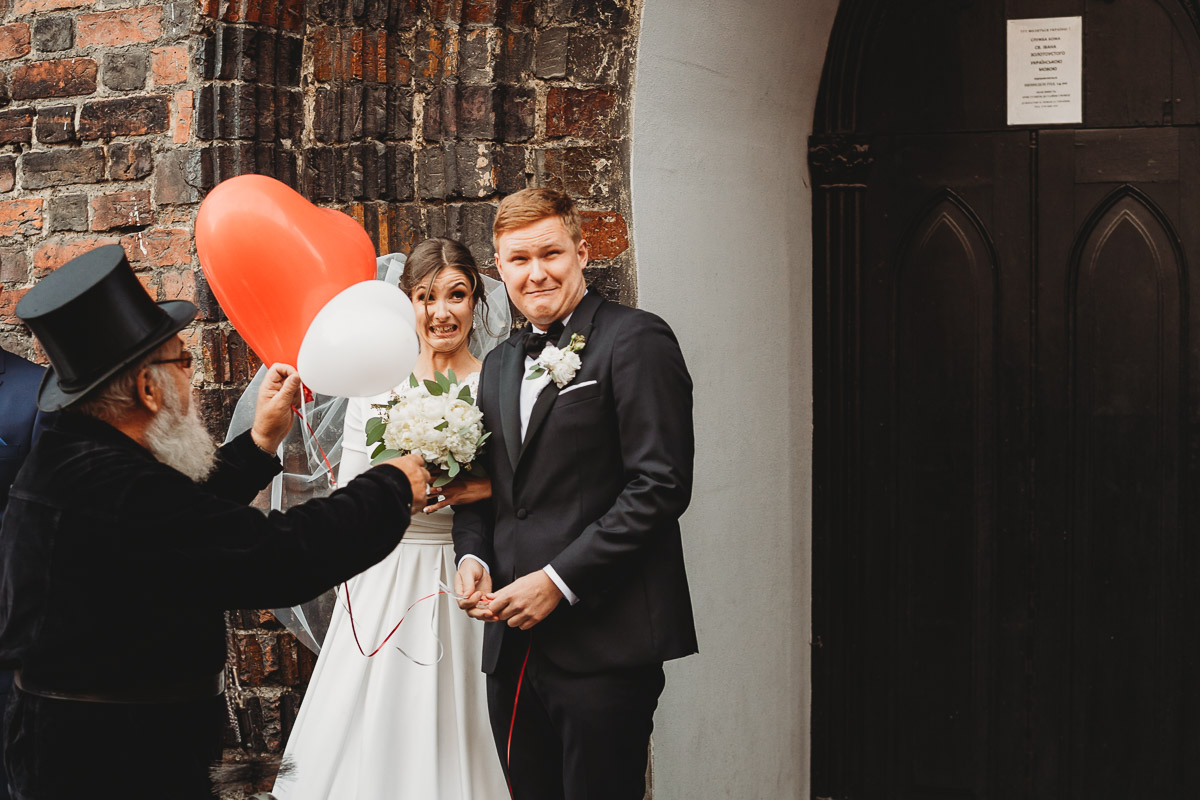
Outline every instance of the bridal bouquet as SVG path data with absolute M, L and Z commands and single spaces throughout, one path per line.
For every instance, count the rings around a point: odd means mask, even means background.
M 490 433 L 483 430 L 482 415 L 473 398 L 470 385 L 459 381 L 452 369 L 447 374 L 435 373 L 434 380 L 419 381 L 411 375 L 408 388 L 393 392 L 387 403 L 371 405 L 381 414 L 365 421 L 366 445 L 377 445 L 371 453 L 372 464 L 411 453 L 421 455 L 430 471 L 440 473 L 433 483 L 434 487 L 444 486 L 464 471 L 479 475 L 482 471 L 473 463 Z

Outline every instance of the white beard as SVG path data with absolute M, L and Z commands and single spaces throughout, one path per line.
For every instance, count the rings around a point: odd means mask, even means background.
M 212 472 L 216 464 L 216 445 L 205 428 L 199 416 L 197 404 L 175 392 L 169 391 L 164 394 L 163 408 L 154 416 L 145 431 L 146 446 L 156 459 L 182 473 L 197 483 L 203 482 Z M 182 408 L 184 402 L 188 402 L 188 409 L 185 413 Z

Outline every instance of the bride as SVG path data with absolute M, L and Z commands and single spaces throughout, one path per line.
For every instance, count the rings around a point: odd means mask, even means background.
M 497 800 L 508 795 L 489 725 L 484 677 L 480 665 L 484 624 L 461 613 L 451 597 L 438 596 L 415 605 L 391 638 L 386 638 L 414 602 L 438 592 L 441 581 L 451 586 L 456 572 L 451 534 L 453 511 L 447 503 L 472 502 L 491 493 L 487 480 L 458 481 L 443 489 L 447 498 L 415 516 L 401 543 L 385 560 L 350 581 L 338 599 L 311 681 L 284 753 L 295 768 L 278 779 L 272 792 L 281 800 L 381 800 L 395 798 L 419 800 Z M 423 380 L 451 370 L 475 392 L 481 361 L 467 349 L 473 325 L 480 325 L 476 309 L 486 303 L 484 281 L 469 251 L 458 242 L 440 237 L 417 244 L 406 262 L 400 285 L 413 303 L 421 349 L 413 374 Z M 364 424 L 373 415 L 369 404 L 386 400 L 386 396 L 351 399 L 346 410 L 339 484 L 343 484 L 370 466 Z

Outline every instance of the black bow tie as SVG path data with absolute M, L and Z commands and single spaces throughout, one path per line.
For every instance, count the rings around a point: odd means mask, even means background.
M 523 346 L 526 356 L 537 359 L 547 345 L 556 344 L 565 329 L 561 322 L 553 322 L 545 334 L 538 332 L 531 324 L 526 330 Z

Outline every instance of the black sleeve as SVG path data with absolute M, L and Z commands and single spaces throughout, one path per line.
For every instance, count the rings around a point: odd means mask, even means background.
M 242 503 L 219 497 L 172 471 L 160 471 L 141 480 L 129 493 L 131 522 L 143 531 L 130 568 L 139 581 L 161 597 L 186 596 L 191 600 L 223 608 L 264 608 L 296 605 L 355 575 L 382 559 L 399 543 L 410 521 L 412 495 L 409 481 L 402 471 L 388 464 L 372 468 L 326 498 L 314 499 L 284 512 L 265 514 Z
M 569 588 L 581 598 L 600 592 L 611 582 L 609 578 L 640 557 L 656 532 L 677 520 L 687 508 L 691 496 L 694 444 L 692 413 L 692 383 L 675 336 L 667 324 L 655 315 L 642 313 L 623 327 L 615 344 L 611 375 L 616 411 L 619 442 L 626 484 L 609 510 L 589 526 L 550 563 Z
M 268 485 L 274 476 L 283 469 L 277 457 L 264 451 L 253 442 L 250 431 L 245 431 L 218 449 L 216 468 L 203 485 L 206 491 L 225 499 L 244 504 L 250 503 L 260 491 Z

